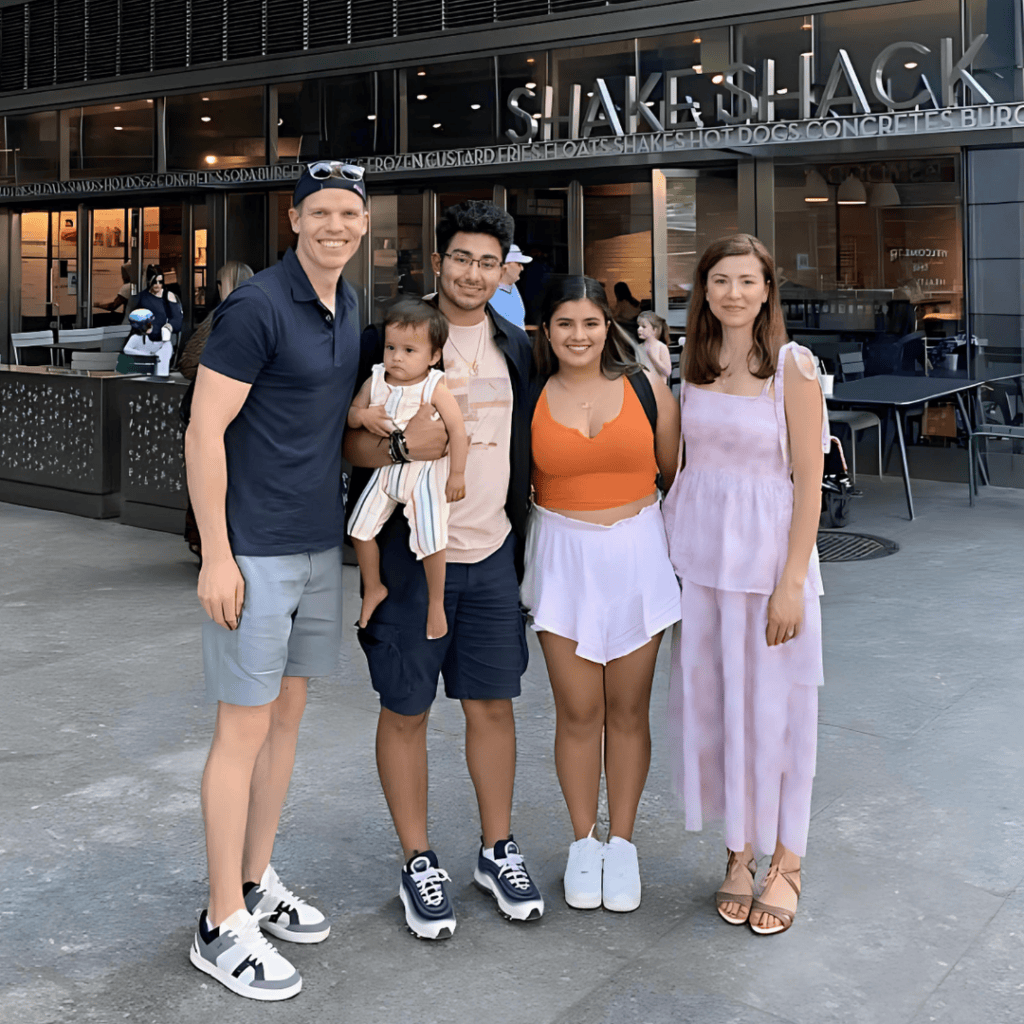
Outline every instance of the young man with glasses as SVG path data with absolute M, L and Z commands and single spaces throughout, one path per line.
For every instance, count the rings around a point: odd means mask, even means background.
M 287 890 L 270 863 L 277 826 L 290 779 L 309 678 L 334 672 L 341 642 L 341 552 L 344 528 L 341 458 L 342 434 L 358 375 L 360 344 L 355 291 L 340 276 L 368 228 L 366 193 L 360 168 L 325 162 L 311 165 L 296 184 L 289 216 L 298 241 L 279 263 L 238 286 L 219 307 L 199 365 L 186 440 L 187 479 L 204 548 L 197 595 L 209 617 L 202 630 L 207 696 L 218 703 L 214 734 L 201 785 L 211 892 L 190 952 L 191 963 L 240 995 L 259 1000 L 281 1000 L 297 994 L 302 985 L 300 974 L 260 933 L 303 944 L 323 941 L 331 929 L 323 914 Z
M 381 705 L 377 734 L 377 769 L 405 857 L 399 891 L 409 929 L 420 939 L 450 938 L 456 923 L 448 889 L 449 875 L 441 867 L 427 835 L 427 723 L 441 674 L 447 697 L 460 700 L 466 719 L 465 753 L 478 801 L 482 835 L 474 872 L 474 881 L 494 898 L 501 914 L 511 920 L 539 920 L 545 907 L 510 830 L 516 750 L 512 698 L 518 695 L 528 655 L 518 596 L 518 571 L 528 512 L 531 349 L 525 332 L 496 314 L 487 306 L 499 282 L 513 236 L 513 219 L 491 203 L 472 201 L 445 210 L 437 226 L 437 251 L 431 256 L 438 285 L 436 303 L 451 325 L 443 356 L 447 384 L 462 410 L 470 443 L 464 498 L 450 507 L 445 602 L 449 633 L 432 641 L 423 636 L 428 597 L 425 576 L 408 545 L 408 523 L 399 511 L 378 535 L 381 576 L 390 593 L 358 634 Z M 444 431 L 424 413 L 387 441 L 357 429 L 346 434 L 346 454 L 355 466 L 374 467 L 400 461 L 438 458 L 444 451 Z M 363 335 L 380 346 L 375 327 Z

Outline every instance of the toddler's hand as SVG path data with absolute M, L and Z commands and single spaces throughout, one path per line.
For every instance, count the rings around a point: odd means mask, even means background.
M 450 473 L 447 481 L 445 493 L 446 498 L 449 502 L 453 502 L 461 500 L 465 497 L 465 473 Z
M 383 405 L 369 407 L 361 411 L 360 418 L 362 427 L 371 433 L 383 437 L 388 437 L 396 429 L 394 423 L 387 414 Z

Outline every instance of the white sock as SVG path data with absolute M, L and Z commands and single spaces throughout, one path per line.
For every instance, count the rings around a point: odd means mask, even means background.
M 494 853 L 494 848 L 492 847 L 490 848 L 484 848 L 482 852 L 483 852 L 484 857 L 493 861 L 495 860 Z
M 607 845 L 628 845 L 632 846 L 633 844 L 623 838 L 616 836 L 611 836 L 608 841 Z

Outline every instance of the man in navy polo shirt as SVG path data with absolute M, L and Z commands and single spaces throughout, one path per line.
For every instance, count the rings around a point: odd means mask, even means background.
M 210 619 L 204 623 L 203 646 L 207 693 L 218 705 L 214 735 L 201 784 L 210 884 L 209 908 L 202 913 L 189 957 L 194 965 L 238 994 L 260 1000 L 284 1000 L 301 990 L 300 975 L 263 935 L 306 944 L 324 940 L 331 928 L 321 913 L 284 887 L 270 863 L 275 834 L 291 775 L 309 676 L 327 675 L 336 668 L 341 636 L 341 547 L 344 527 L 341 440 L 360 365 L 356 294 L 340 275 L 369 227 L 361 168 L 323 161 L 310 166 L 296 185 L 289 220 L 299 240 L 280 262 L 237 288 L 219 308 L 199 368 L 186 443 L 187 480 L 204 548 L 197 594 Z

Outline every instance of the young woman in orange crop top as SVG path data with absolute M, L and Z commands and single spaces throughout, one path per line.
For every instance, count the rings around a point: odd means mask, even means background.
M 629 911 L 639 906 L 641 884 L 632 827 L 650 763 L 649 703 L 656 658 L 663 631 L 679 619 L 679 587 L 669 560 L 656 482 L 659 470 L 667 488 L 676 472 L 679 441 L 679 408 L 662 379 L 635 364 L 631 343 L 613 319 L 602 285 L 592 279 L 575 277 L 558 282 L 547 297 L 535 341 L 535 358 L 544 384 L 532 420 L 534 503 L 526 541 L 526 570 L 520 593 L 544 652 L 556 707 L 555 763 L 574 831 L 564 878 L 566 900 L 572 907 Z M 610 815 L 607 844 L 594 838 L 603 753 Z M 657 403 L 657 428 L 654 434 L 629 374 L 645 374 Z

